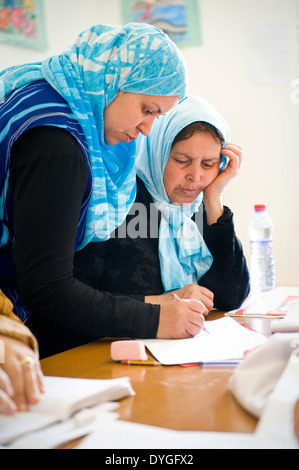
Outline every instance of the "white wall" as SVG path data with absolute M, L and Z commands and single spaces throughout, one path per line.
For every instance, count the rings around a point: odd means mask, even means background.
M 297 269 L 299 262 L 298 246 L 299 236 L 299 198 L 296 191 L 299 184 L 299 101 L 299 93 L 291 86 L 294 80 L 299 78 L 299 0 L 198 0 L 202 31 L 203 45 L 182 49 L 189 71 L 189 91 L 204 97 L 213 103 L 229 122 L 232 130 L 232 141 L 244 146 L 244 159 L 241 174 L 226 190 L 224 202 L 234 210 L 236 230 L 249 260 L 248 223 L 255 203 L 266 202 L 275 225 L 275 254 L 278 275 Z M 41 60 L 46 56 L 58 53 L 73 40 L 77 33 L 96 23 L 121 23 L 120 0 L 45 0 L 49 48 L 46 53 L 0 44 L 0 69 L 15 64 Z M 286 32 L 286 43 L 274 45 L 275 35 L 272 46 L 276 59 L 276 68 L 265 84 L 261 84 L 252 78 L 250 71 L 252 52 L 252 28 L 257 27 L 264 29 L 270 25 Z M 267 57 L 273 62 L 273 54 Z M 261 41 L 261 48 L 266 44 Z
M 201 0 L 201 10 L 204 45 L 195 49 L 183 50 L 190 72 L 190 89 L 193 93 L 202 95 L 214 103 L 229 121 L 232 131 L 232 140 L 244 146 L 244 160 L 240 176 L 227 188 L 224 200 L 234 211 L 237 232 L 242 241 L 249 260 L 249 245 L 247 231 L 248 223 L 255 203 L 267 202 L 275 227 L 275 255 L 278 274 L 297 269 L 299 264 L 299 199 L 297 195 L 299 168 L 299 103 L 291 102 L 291 83 L 299 74 L 298 13 L 298 1 L 294 0 L 209 0 Z M 262 85 L 253 80 L 250 73 L 250 61 L 252 49 L 250 40 L 253 27 L 265 27 L 269 25 L 284 25 L 287 35 L 286 51 L 281 56 L 277 50 L 277 68 L 286 58 L 288 67 L 284 81 L 275 83 L 275 76 L 266 84 Z M 278 68 L 277 77 L 282 72 Z

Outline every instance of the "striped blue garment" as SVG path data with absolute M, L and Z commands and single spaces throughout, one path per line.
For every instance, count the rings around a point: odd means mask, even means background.
M 10 151 L 13 145 L 21 134 L 29 129 L 43 125 L 54 125 L 65 129 L 75 137 L 81 149 L 89 170 L 86 188 L 81 208 L 75 248 L 79 247 L 84 231 L 86 214 L 92 186 L 92 175 L 88 157 L 88 150 L 86 140 L 80 125 L 73 115 L 67 103 L 45 80 L 40 80 L 15 91 L 6 96 L 0 104 L 1 128 L 9 130 L 2 139 L 0 143 L 0 186 L 2 190 L 0 196 L 0 287 L 7 297 L 13 302 L 15 312 L 23 321 L 28 315 L 28 311 L 24 305 L 15 286 L 17 281 L 13 256 L 13 243 L 14 239 L 12 205 L 9 181 Z M 44 108 L 42 113 L 36 114 L 36 106 Z M 23 119 L 26 114 L 26 120 Z
M 90 242 L 107 240 L 112 232 L 123 222 L 135 198 L 136 192 L 136 180 L 135 159 L 136 145 L 134 141 L 127 144 L 123 142 L 113 146 L 106 144 L 104 137 L 104 111 L 117 95 L 119 90 L 158 96 L 186 96 L 186 71 L 183 58 L 174 43 L 161 31 L 147 24 L 131 23 L 124 26 L 96 26 L 80 34 L 75 43 L 59 55 L 51 57 L 42 62 L 12 67 L 0 73 L 0 252 L 1 260 L 0 273 L 1 287 L 16 279 L 13 263 L 13 235 L 10 205 L 9 173 L 10 151 L 13 144 L 20 135 L 28 129 L 37 125 L 52 125 L 69 130 L 77 139 L 81 146 L 84 156 L 90 167 L 90 188 L 86 188 L 86 200 L 81 212 L 76 245 L 76 249 L 80 249 Z M 40 87 L 47 86 L 48 95 L 43 96 Z

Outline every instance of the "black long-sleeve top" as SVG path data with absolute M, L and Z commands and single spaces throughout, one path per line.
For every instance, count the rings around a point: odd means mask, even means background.
M 93 243 L 74 255 L 74 249 L 81 203 L 86 185 L 87 167 L 80 149 L 75 139 L 64 130 L 53 127 L 39 127 L 26 132 L 16 143 L 11 154 L 10 183 L 12 189 L 15 237 L 15 252 L 18 283 L 22 297 L 32 312 L 27 323 L 39 341 L 41 358 L 101 337 L 156 337 L 159 320 L 160 306 L 144 303 L 144 295 L 163 294 L 159 267 L 157 238 L 142 238 L 138 239 L 114 238 L 102 243 Z M 215 295 L 215 307 L 225 310 L 238 307 L 248 293 L 248 273 L 240 242 L 235 236 L 231 211 L 227 209 L 216 225 L 204 226 L 204 238 L 214 258 L 212 268 L 200 279 L 200 284 L 209 288 Z M 136 201 L 148 205 L 152 200 L 140 180 Z
M 115 231 L 110 240 L 104 243 L 91 243 L 84 249 L 76 253 L 74 263 L 74 272 L 77 278 L 97 289 L 105 290 L 117 295 L 126 294 L 143 301 L 145 295 L 158 295 L 164 292 L 161 276 L 158 249 L 158 230 L 155 230 L 155 222 L 159 218 L 153 214 L 154 208 L 153 201 L 143 182 L 137 176 L 137 191 L 136 202 L 121 227 Z M 241 244 L 235 234 L 233 222 L 233 215 L 230 209 L 225 206 L 223 215 L 218 219 L 217 223 L 209 226 L 206 222 L 206 215 L 204 210 L 203 237 L 213 257 L 213 263 L 211 267 L 199 280 L 199 284 L 211 290 L 214 294 L 214 307 L 220 310 L 230 310 L 238 307 L 248 294 L 249 278 L 247 267 Z M 138 237 L 125 236 L 127 232 Z M 140 226 L 140 220 L 146 228 Z M 139 208 L 142 204 L 142 214 Z

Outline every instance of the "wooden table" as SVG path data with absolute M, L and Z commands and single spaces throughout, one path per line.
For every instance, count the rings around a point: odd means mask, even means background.
M 136 395 L 122 400 L 118 410 L 120 419 L 133 422 L 179 430 L 252 433 L 256 428 L 257 420 L 243 409 L 228 390 L 228 382 L 235 367 L 231 366 L 212 367 L 150 366 L 128 366 L 113 362 L 110 355 L 110 346 L 112 339 L 103 339 L 45 359 L 41 361 L 43 371 L 45 375 L 105 379 L 117 378 L 124 376 L 129 376 Z M 245 318 L 236 320 L 249 327 L 267 335 L 271 334 L 271 320 L 258 318 L 249 319 Z M 280 285 L 299 285 L 299 275 L 295 275 L 282 281 Z M 223 312 L 213 311 L 208 315 L 208 321 L 223 317 Z
M 233 370 L 232 366 L 211 367 L 149 366 L 129 366 L 116 363 L 111 360 L 110 349 L 111 339 L 103 339 L 42 360 L 42 368 L 45 375 L 51 375 L 69 377 L 108 379 L 129 376 L 136 395 L 122 400 L 118 412 L 121 419 L 134 422 L 180 430 L 243 432 L 249 433 L 255 430 L 257 420 L 242 409 L 228 390 L 228 382 Z M 262 332 L 268 333 L 270 329 L 269 320 L 256 319 L 243 321 L 248 326 L 257 329 Z M 222 317 L 224 313 L 216 312 L 211 312 L 209 316 L 210 320 Z

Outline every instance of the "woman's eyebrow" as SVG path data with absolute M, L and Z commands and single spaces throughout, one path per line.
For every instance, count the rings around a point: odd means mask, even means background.
M 192 158 L 190 159 L 194 158 L 194 157 L 188 154 L 189 153 L 175 151 L 174 153 L 173 151 L 173 155 L 177 155 L 185 157 Z
M 160 108 L 158 104 L 151 101 L 145 100 L 141 102 L 142 106 L 149 110 L 152 113 L 159 113 L 161 112 Z
M 218 162 L 220 160 L 220 156 L 218 157 L 205 157 L 201 160 L 204 161 L 213 161 Z
M 155 102 L 150 103 L 156 108 L 158 108 L 154 111 L 161 115 L 165 115 L 168 114 L 169 111 L 165 113 L 161 109 L 159 104 Z
M 216 157 L 204 157 L 203 156 L 202 161 L 208 162 L 207 161 L 215 162 L 219 162 L 220 160 L 220 155 L 219 157 L 214 156 Z M 188 153 L 176 151 L 172 153 L 174 154 L 172 155 L 178 155 L 192 159 L 195 157 L 191 155 L 188 154 Z

